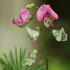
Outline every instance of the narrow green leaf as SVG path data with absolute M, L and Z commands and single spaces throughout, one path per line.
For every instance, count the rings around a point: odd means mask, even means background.
M 21 70 L 21 47 L 20 50 L 20 55 L 19 53 L 20 61 L 20 70 Z
M 5 69 L 10 70 L 15 70 L 9 66 L 4 60 L 0 58 L 0 62 L 4 67 Z
M 25 58 L 26 48 L 23 50 L 22 51 L 22 60 Z
M 6 62 L 12 70 L 13 68 L 14 70 L 13 66 L 13 63 L 10 61 L 6 55 L 7 54 L 3 54 L 6 60 Z
M 16 65 L 16 69 L 19 70 L 18 61 L 17 50 L 16 46 L 15 48 L 15 53 Z
M 35 65 L 31 70 L 36 70 L 40 68 L 42 66 L 43 60 L 41 60 L 37 65 L 36 63 L 36 67 Z
M 20 47 L 20 57 L 19 55 L 20 59 L 20 70 L 21 70 L 22 65 L 21 67 L 22 56 L 21 53 L 22 55 L 22 51 Z
M 22 59 L 22 51 L 20 47 L 20 70 L 23 70 L 21 69 L 22 67 L 22 63 L 21 65 Z
M 6 55 L 7 54 L 3 54 L 3 55 L 5 58 L 7 62 L 8 65 L 9 63 L 9 61 Z
M 20 47 L 20 70 L 22 70 L 23 66 L 22 67 L 22 62 L 25 56 L 26 51 L 26 47 L 23 51 Z
M 16 69 L 16 63 L 15 65 L 14 57 L 11 51 L 10 52 L 10 59 L 15 69 Z

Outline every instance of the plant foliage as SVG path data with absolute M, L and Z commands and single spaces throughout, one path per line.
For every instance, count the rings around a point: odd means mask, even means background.
M 22 66 L 22 61 L 24 60 L 26 52 L 26 47 L 23 51 L 20 47 L 19 54 L 18 56 L 17 49 L 15 46 L 15 58 L 14 55 L 11 50 L 9 53 L 9 55 L 8 57 L 5 53 L 3 54 L 5 59 L 0 58 L 0 63 L 2 67 L 3 70 L 41 70 L 45 69 L 45 66 L 42 65 L 43 61 L 43 60 L 38 63 L 37 64 L 33 66 L 33 65 L 29 67 L 30 66 Z

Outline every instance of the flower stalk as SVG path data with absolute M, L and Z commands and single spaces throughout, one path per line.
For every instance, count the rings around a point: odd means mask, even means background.
M 47 43 L 48 39 L 47 41 L 45 34 L 44 30 L 45 32 L 44 28 L 44 24 L 42 22 L 42 26 L 41 31 L 43 36 L 44 42 L 44 52 L 45 56 L 44 54 L 46 61 L 46 70 L 48 70 L 48 63 L 47 52 Z

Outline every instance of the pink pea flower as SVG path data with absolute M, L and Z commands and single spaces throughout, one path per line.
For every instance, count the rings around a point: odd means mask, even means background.
M 54 28 L 53 21 L 53 20 L 57 20 L 58 19 L 58 15 L 54 12 L 50 6 L 51 5 L 44 5 L 46 4 L 43 5 L 38 9 L 37 14 L 37 20 L 40 21 L 44 21 L 44 25 L 47 27 L 51 26 L 49 27 Z
M 20 17 L 18 18 L 14 18 L 12 22 L 14 24 L 18 26 L 23 26 L 27 23 L 28 19 L 29 13 L 27 9 L 21 9 L 20 13 Z

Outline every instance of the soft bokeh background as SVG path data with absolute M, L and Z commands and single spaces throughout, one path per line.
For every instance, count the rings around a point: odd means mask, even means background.
M 59 17 L 60 18 L 56 21 L 54 21 L 55 27 L 55 29 L 61 29 L 61 27 L 64 27 L 65 30 L 68 35 L 68 40 L 65 42 L 57 42 L 52 35 L 48 44 L 48 56 L 50 57 L 49 60 L 49 70 L 70 70 L 70 46 L 69 42 L 70 44 L 70 39 L 69 35 L 70 33 L 69 29 L 70 23 L 70 4 L 69 0 L 0 0 L 0 57 L 3 57 L 3 53 L 4 53 L 8 54 L 11 49 L 14 53 L 14 49 L 16 45 L 18 49 L 18 51 L 21 46 L 24 50 L 25 47 L 27 47 L 27 54 L 30 50 L 31 51 L 36 48 L 40 50 L 43 50 L 43 39 L 41 35 L 40 36 L 37 41 L 34 42 L 30 41 L 29 37 L 28 37 L 26 32 L 26 28 L 20 28 L 15 25 L 12 24 L 12 19 L 15 17 L 19 17 L 19 13 L 21 8 L 25 8 L 26 5 L 31 3 L 35 3 L 38 6 L 40 6 L 45 3 L 47 4 L 51 4 L 50 5 L 53 9 L 54 11 L 58 13 Z M 41 24 L 36 20 L 36 18 L 32 20 L 27 26 L 33 29 L 37 26 Z M 44 58 L 41 57 L 44 57 L 40 54 L 39 54 L 36 60 L 37 63 L 39 61 Z M 50 28 L 46 29 L 48 28 L 45 28 L 46 36 L 50 33 L 51 29 Z M 35 15 L 36 9 L 34 9 L 30 11 L 30 13 Z M 1 67 L 0 70 L 2 70 Z

